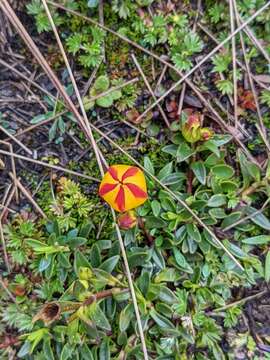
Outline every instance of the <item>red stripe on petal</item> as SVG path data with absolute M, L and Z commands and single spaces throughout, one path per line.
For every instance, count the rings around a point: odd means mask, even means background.
M 104 184 L 104 185 L 100 187 L 99 191 L 99 195 L 102 196 L 106 195 L 109 192 L 115 189 L 118 184 Z
M 117 171 L 115 168 L 111 167 L 109 167 L 108 170 L 109 173 L 114 180 L 119 181 Z
M 125 194 L 123 186 L 121 186 L 116 197 L 115 201 L 118 207 L 121 212 L 125 211 Z
M 147 193 L 141 189 L 141 188 L 134 184 L 130 183 L 126 183 L 125 186 L 127 186 L 130 191 L 131 191 L 134 196 L 134 197 L 141 198 L 147 198 Z
M 124 173 L 122 177 L 122 181 L 123 181 L 127 178 L 133 176 L 137 173 L 139 169 L 135 167 L 132 167 L 130 168 Z

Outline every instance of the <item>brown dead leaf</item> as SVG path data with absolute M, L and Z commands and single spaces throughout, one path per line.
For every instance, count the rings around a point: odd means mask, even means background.
M 126 116 L 128 121 L 134 124 L 139 124 L 144 120 L 142 119 L 136 120 L 138 119 L 140 115 L 138 111 L 136 109 L 132 109 L 126 112 Z
M 270 84 L 270 75 L 256 75 L 254 76 L 256 79 L 257 80 L 264 83 Z

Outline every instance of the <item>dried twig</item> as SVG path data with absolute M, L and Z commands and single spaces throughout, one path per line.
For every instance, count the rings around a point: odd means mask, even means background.
M 136 54 L 131 54 L 133 61 L 141 75 L 144 81 L 146 86 L 147 86 L 148 90 L 155 101 L 157 100 L 157 99 L 152 88 L 147 79 L 135 55 Z M 168 128 L 170 128 L 170 124 L 165 113 L 164 112 L 160 104 L 157 105 L 157 106 L 164 120 L 164 121 Z M 139 118 L 137 120 L 140 118 L 140 115 Z
M 0 237 L 2 245 L 2 246 L 4 257 L 5 264 L 7 269 L 8 273 L 10 273 L 10 265 L 7 253 L 5 239 L 3 231 L 2 222 L 1 220 L 0 223 Z
M 15 142 L 23 149 L 29 154 L 32 155 L 33 153 L 30 149 L 25 146 L 24 144 L 11 134 L 4 128 L 0 125 L 0 130 L 3 132 L 10 138 Z
M 232 54 L 233 74 L 233 96 L 234 102 L 233 100 L 234 108 L 234 124 L 237 129 L 238 127 L 238 108 L 237 103 L 238 99 L 237 94 L 237 73 L 236 52 L 236 45 L 235 36 L 233 36 L 231 40 L 232 46 Z M 235 26 L 234 11 L 233 0 L 229 0 L 230 16 L 231 33 L 235 32 Z
M 25 156 L 14 153 L 12 153 L 2 150 L 0 150 L 0 154 L 1 154 L 14 157 L 15 158 L 16 158 L 39 165 L 52 169 L 63 172 L 80 177 L 82 177 L 92 181 L 99 182 L 100 180 L 98 179 L 84 174 L 71 170 L 58 166 L 54 165 L 30 158 L 29 158 Z
M 3 218 L 7 211 L 8 212 L 9 212 L 9 208 L 8 208 L 14 196 L 16 190 L 14 186 L 13 186 L 11 191 L 10 192 L 6 202 L 4 203 L 3 204 L 3 209 L 1 213 L 0 214 L 0 222 L 1 222 Z
M 16 304 L 16 299 L 13 295 L 9 290 L 6 285 L 1 276 L 0 277 L 0 284 L 4 290 L 8 295 L 12 301 Z
M 11 166 L 14 178 L 17 178 L 16 172 L 16 168 L 15 163 L 14 156 L 11 156 Z M 1 143 L 8 147 L 9 150 L 11 154 L 14 154 L 13 149 L 12 143 L 11 145 L 10 143 L 0 140 L 0 144 Z M 19 203 L 19 195 L 18 190 L 15 184 L 15 196 L 17 204 Z
M 9 175 L 16 185 L 27 199 L 31 202 L 34 207 L 42 217 L 46 219 L 47 217 L 46 215 L 36 202 L 31 195 L 17 178 L 14 178 L 13 174 L 10 171 Z
M 263 290 L 258 293 L 246 297 L 234 302 L 221 307 L 213 310 L 212 309 L 211 313 L 217 313 L 228 309 L 232 307 L 241 305 L 251 300 L 253 300 L 257 298 L 261 297 L 269 293 L 269 292 L 268 288 L 267 290 Z

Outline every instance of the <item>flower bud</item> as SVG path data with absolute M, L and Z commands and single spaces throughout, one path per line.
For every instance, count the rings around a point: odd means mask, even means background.
M 213 135 L 213 131 L 211 129 L 207 128 L 202 128 L 200 131 L 201 136 L 201 140 L 206 141 L 210 139 Z
M 129 211 L 120 215 L 119 215 L 117 220 L 118 224 L 121 229 L 126 230 L 133 228 L 137 223 L 137 219 L 134 211 Z
M 189 116 L 188 117 L 185 123 L 183 124 L 182 129 L 182 134 L 186 141 L 191 142 L 189 143 L 194 143 L 200 140 L 201 136 L 200 130 L 200 119 L 198 114 L 193 114 Z

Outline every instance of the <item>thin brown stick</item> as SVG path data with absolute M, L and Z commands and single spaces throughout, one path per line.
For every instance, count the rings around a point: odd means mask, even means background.
M 22 184 L 18 179 L 14 178 L 13 174 L 10 171 L 9 175 L 16 185 L 27 199 L 29 200 L 37 211 L 43 218 L 47 219 L 47 217 L 46 215 L 33 198 L 29 192 Z
M 134 78 L 125 82 L 124 83 L 117 86 L 114 86 L 109 89 L 106 91 L 93 97 L 89 98 L 89 100 L 85 102 L 85 105 L 105 96 L 116 90 L 120 89 L 128 85 L 138 82 L 139 79 L 137 77 L 135 78 Z
M 84 174 L 71 170 L 58 166 L 54 165 L 30 158 L 29 158 L 25 156 L 14 153 L 12 153 L 2 150 L 0 150 L 0 154 L 6 155 L 8 156 L 12 156 L 15 158 L 16 158 L 39 165 L 52 169 L 63 172 L 73 175 L 85 178 L 92 181 L 99 182 L 100 180 L 98 179 Z
M 92 304 L 94 302 L 110 297 L 117 294 L 125 293 L 129 292 L 129 289 L 107 289 L 109 290 L 104 290 L 90 296 L 83 302 L 82 306 L 88 306 Z
M 33 153 L 30 149 L 25 146 L 24 144 L 11 134 L 4 128 L 0 125 L 0 130 L 3 132 L 10 138 L 15 142 L 24 150 L 30 155 L 34 154 Z
M 6 244 L 3 230 L 2 223 L 0 220 L 0 237 L 2 245 L 2 246 L 4 257 L 5 264 L 7 269 L 8 273 L 10 273 L 10 269 L 11 270 L 9 261 L 6 248 Z
M 131 56 L 135 65 L 140 73 L 144 81 L 146 86 L 147 86 L 148 90 L 155 101 L 157 100 L 157 99 L 152 88 L 147 79 L 135 55 L 136 54 L 131 54 Z M 162 116 L 167 127 L 170 128 L 170 124 L 165 113 L 164 112 L 160 104 L 157 105 L 157 106 Z
M 186 90 L 186 83 L 183 84 L 183 85 L 179 99 L 178 109 L 177 111 L 177 115 L 180 115 L 182 111 L 184 98 Z
M 4 282 L 2 277 L 0 275 L 0 284 L 4 290 L 8 295 L 12 301 L 16 304 L 16 299 L 13 295 L 9 290 Z
M 238 100 L 237 93 L 237 73 L 236 52 L 236 39 L 234 35 L 231 40 L 232 48 L 232 54 L 233 74 L 233 95 L 234 115 L 234 124 L 237 129 L 238 127 L 238 108 L 237 104 Z M 235 29 L 235 24 L 234 11 L 233 0 L 229 0 L 230 19 L 231 33 L 233 33 Z
M 232 224 L 224 228 L 223 231 L 225 232 L 244 222 L 251 219 L 255 216 L 261 213 L 265 210 L 267 206 L 270 201 L 270 198 L 268 198 L 265 202 L 260 210 L 256 211 L 253 213 L 248 215 L 241 219 L 240 219 Z
M 0 222 L 1 222 L 3 218 L 7 211 L 8 212 L 9 212 L 9 208 L 8 208 L 14 196 L 15 192 L 16 191 L 14 185 L 12 189 L 10 192 L 6 202 L 3 204 L 3 206 L 4 204 L 3 209 L 0 214 Z
M 17 178 L 16 171 L 16 167 L 15 163 L 14 156 L 11 156 L 11 166 L 14 177 Z M 0 144 L 1 143 L 8 147 L 10 153 L 14 154 L 13 149 L 13 148 L 12 144 L 9 143 L 2 140 L 0 140 Z M 15 196 L 17 204 L 19 203 L 19 195 L 18 190 L 15 184 Z
M 256 294 L 248 296 L 239 300 L 226 305 L 219 308 L 215 309 L 210 312 L 215 313 L 216 313 L 227 310 L 228 309 L 235 306 L 241 305 L 251 300 L 253 300 L 269 293 L 269 292 L 268 288 L 267 290 L 263 290 Z

